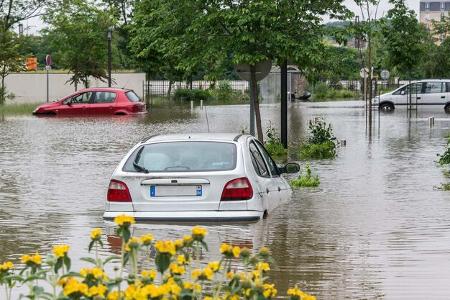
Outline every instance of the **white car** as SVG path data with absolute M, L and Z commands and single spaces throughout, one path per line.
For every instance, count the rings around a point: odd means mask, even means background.
M 103 219 L 110 219 L 125 213 L 134 216 L 137 220 L 150 221 L 175 221 L 198 222 L 231 221 L 256 221 L 264 217 L 282 202 L 290 198 L 292 191 L 289 184 L 280 174 L 298 172 L 300 168 L 297 163 L 289 163 L 283 167 L 278 167 L 260 142 L 251 135 L 223 134 L 211 134 L 192 134 L 160 135 L 151 137 L 134 146 L 119 164 L 112 176 L 109 186 Z
M 425 80 L 415 81 L 405 85 L 391 92 L 375 97 L 373 105 L 378 105 L 380 110 L 389 112 L 394 110 L 396 106 L 405 106 L 409 104 L 421 106 L 426 105 L 439 105 L 443 107 L 447 113 L 450 113 L 450 79 L 442 80 L 444 79 L 431 79 Z

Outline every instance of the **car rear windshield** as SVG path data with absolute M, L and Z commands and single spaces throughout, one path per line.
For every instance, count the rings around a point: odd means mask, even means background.
M 169 142 L 149 144 L 137 148 L 124 165 L 123 171 L 130 172 L 189 172 L 218 171 L 233 170 L 236 166 L 236 145 L 232 143 L 220 142 L 209 142 L 183 141 L 181 142 Z
M 129 91 L 125 93 L 128 99 L 132 102 L 140 102 L 140 100 L 139 95 L 138 97 L 134 91 Z

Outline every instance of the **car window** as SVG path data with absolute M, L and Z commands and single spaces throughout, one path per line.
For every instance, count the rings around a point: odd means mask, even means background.
M 250 142 L 249 148 L 252 160 L 252 163 L 255 170 L 258 175 L 262 177 L 270 177 L 270 175 L 267 167 L 261 154 L 258 150 L 254 142 Z
M 422 92 L 422 84 L 424 83 L 413 83 L 405 86 L 393 93 L 393 95 L 406 95 L 410 93 L 413 94 L 421 94 Z
M 425 94 L 432 93 L 441 93 L 442 91 L 442 83 L 440 82 L 425 82 L 424 85 L 423 89 L 423 93 L 427 93 Z
M 450 92 L 450 82 L 446 82 L 446 92 Z
M 272 175 L 273 176 L 279 176 L 278 168 L 274 161 L 273 160 L 270 155 L 264 147 L 260 142 L 255 140 L 256 144 L 257 144 L 258 148 L 265 160 L 268 165 L 270 172 Z
M 134 91 L 129 91 L 125 93 L 128 99 L 132 102 L 140 102 L 140 98 L 138 97 Z
M 84 92 L 86 93 L 82 93 L 76 96 L 72 97 L 70 102 L 73 104 L 83 104 L 90 103 L 92 98 L 93 92 Z
M 106 92 L 100 91 L 102 92 L 95 92 L 94 103 L 111 103 L 115 101 L 116 95 L 114 92 Z
M 144 145 L 136 150 L 129 158 L 125 164 L 123 170 L 127 172 L 137 172 L 139 167 L 144 168 L 150 172 L 188 172 L 211 171 L 223 171 L 235 169 L 237 156 L 236 151 L 236 145 L 232 143 L 219 142 L 180 141 L 182 142 L 168 142 L 148 144 Z M 138 168 L 133 164 L 138 164 Z

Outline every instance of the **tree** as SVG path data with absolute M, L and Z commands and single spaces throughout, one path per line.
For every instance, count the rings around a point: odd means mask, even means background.
M 142 0 L 135 11 L 137 29 L 131 45 L 136 47 L 139 55 L 143 56 L 160 57 L 164 60 L 172 58 L 174 67 L 186 74 L 196 72 L 203 64 L 211 78 L 215 76 L 218 70 L 222 70 L 225 61 L 231 57 L 234 64 L 249 64 L 253 70 L 256 63 L 266 60 L 270 60 L 280 63 L 289 59 L 293 60 L 304 66 L 310 64 L 310 58 L 316 55 L 312 50 L 321 40 L 323 31 L 322 16 L 327 15 L 337 18 L 349 16 L 349 11 L 343 6 L 342 1 L 260 0 L 233 1 L 221 0 L 191 0 L 174 0 L 160 1 Z M 259 102 L 255 101 L 255 111 L 258 139 L 263 140 Z M 148 19 L 144 16 L 153 14 L 153 18 Z M 251 86 L 256 87 L 254 79 Z
M 21 70 L 24 63 L 23 59 L 20 55 L 19 50 L 19 40 L 17 36 L 13 31 L 14 26 L 18 23 L 33 17 L 39 16 L 43 7 L 49 1 L 39 0 L 0 0 L 0 81 L 0 105 L 4 104 L 6 94 L 5 79 L 10 73 Z
M 107 65 L 107 32 L 110 27 L 114 25 L 114 21 L 110 13 L 97 6 L 81 0 L 68 0 L 49 10 L 48 15 L 44 18 L 50 27 L 45 32 L 48 36 L 50 43 L 55 50 L 54 59 L 61 67 L 66 69 L 73 73 L 70 82 L 74 83 L 76 87 L 81 82 L 87 87 L 89 76 L 105 81 L 107 77 L 106 71 Z
M 381 26 L 382 30 L 384 46 L 386 50 L 386 63 L 388 68 L 394 69 L 397 73 L 405 78 L 416 78 L 421 77 L 422 73 L 420 62 L 424 60 L 427 53 L 427 47 L 431 42 L 425 27 L 418 22 L 415 12 L 407 8 L 404 0 L 391 0 L 390 2 L 394 7 L 388 11 L 387 15 Z

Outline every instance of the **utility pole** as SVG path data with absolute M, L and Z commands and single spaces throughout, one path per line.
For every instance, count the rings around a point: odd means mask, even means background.
M 107 34 L 108 44 L 108 87 L 111 87 L 112 83 L 111 71 L 112 67 L 112 50 L 111 46 L 112 38 L 112 27 L 109 27 L 108 30 Z
M 288 144 L 287 125 L 287 73 L 287 60 L 283 61 L 280 67 L 281 76 L 281 142 L 286 150 Z

